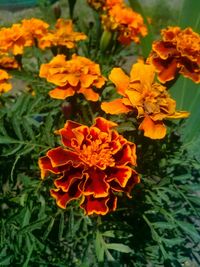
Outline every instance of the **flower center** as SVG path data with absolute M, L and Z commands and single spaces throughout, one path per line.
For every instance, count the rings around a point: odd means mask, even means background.
M 91 166 L 96 166 L 101 169 L 105 169 L 108 166 L 114 166 L 115 163 L 113 158 L 112 155 L 111 150 L 108 143 L 102 143 L 102 140 L 98 140 L 92 141 L 89 145 L 83 144 L 82 149 L 78 152 L 80 153 L 79 156 L 81 160 L 85 162 L 88 166 L 93 167 Z

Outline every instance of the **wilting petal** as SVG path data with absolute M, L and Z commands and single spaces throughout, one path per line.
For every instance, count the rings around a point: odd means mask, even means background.
M 58 147 L 56 148 L 51 150 L 47 152 L 47 155 L 51 161 L 53 167 L 56 167 L 68 164 L 73 164 L 74 167 L 81 165 L 81 162 L 77 154 L 77 153 L 74 152 L 69 150 L 63 149 L 62 147 Z
M 108 171 L 109 174 L 108 179 L 109 182 L 113 180 L 115 180 L 121 187 L 125 187 L 128 181 L 132 174 L 132 170 L 131 168 L 127 166 L 123 166 L 123 167 L 120 166 L 115 168 L 110 168 Z
M 70 96 L 72 96 L 76 93 L 75 92 L 72 88 L 70 88 L 65 89 L 64 87 L 62 88 L 58 88 L 60 87 L 56 88 L 50 91 L 49 93 L 50 97 L 57 99 L 64 99 Z
M 80 188 L 82 191 L 83 195 L 87 196 L 88 195 L 92 195 L 96 198 L 107 197 L 108 195 L 108 191 L 110 187 L 108 183 L 106 181 L 106 176 L 104 172 L 97 169 L 95 170 L 92 169 L 87 171 L 87 176 L 88 176 L 86 180 L 82 185 Z
M 154 121 L 148 116 L 146 116 L 142 122 L 139 127 L 139 130 L 143 130 L 144 132 L 144 136 L 149 137 L 152 139 L 161 139 L 165 137 L 166 133 L 166 127 L 162 121 Z
M 78 187 L 80 181 L 78 180 L 71 185 L 68 191 L 69 192 L 63 192 L 62 189 L 51 189 L 50 192 L 51 196 L 56 199 L 56 202 L 59 207 L 65 209 L 67 204 L 72 200 L 77 199 L 81 196 L 81 192 Z
M 167 118 L 178 119 L 182 118 L 186 118 L 189 117 L 190 113 L 185 111 L 178 111 L 180 112 L 176 112 L 172 115 L 168 115 Z
M 101 109 L 105 112 L 109 114 L 116 114 L 127 113 L 131 111 L 132 109 L 123 104 L 123 99 L 118 99 L 114 100 L 110 102 L 103 102 L 101 105 Z
M 115 85 L 117 89 L 117 92 L 122 95 L 125 95 L 125 90 L 128 88 L 129 84 L 129 78 L 124 72 L 121 68 L 113 68 L 109 76 L 109 78 Z

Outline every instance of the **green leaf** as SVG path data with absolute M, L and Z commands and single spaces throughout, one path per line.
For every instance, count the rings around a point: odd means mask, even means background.
M 177 225 L 183 230 L 190 236 L 192 237 L 195 242 L 200 242 L 200 235 L 197 231 L 193 224 L 185 222 L 180 221 L 176 221 Z
M 106 244 L 107 249 L 110 249 L 125 253 L 132 253 L 133 251 L 129 246 L 119 243 L 108 243 L 110 244 Z

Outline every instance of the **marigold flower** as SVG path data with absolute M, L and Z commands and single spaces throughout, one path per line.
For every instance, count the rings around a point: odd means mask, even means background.
M 13 24 L 11 28 L 2 28 L 0 31 L 0 46 L 1 52 L 6 53 L 10 52 L 14 54 L 14 55 L 18 55 L 23 54 L 24 47 L 26 46 L 26 38 L 24 34 L 24 32 L 20 24 Z
M 63 148 L 62 146 L 49 150 L 45 156 L 39 159 L 39 166 L 41 170 L 41 174 L 42 180 L 50 172 L 60 176 L 54 182 L 56 189 L 50 189 L 51 196 L 55 198 L 58 206 L 62 208 L 66 208 L 66 206 L 71 200 L 81 198 L 80 207 L 84 209 L 87 215 L 96 214 L 104 215 L 116 209 L 117 205 L 117 193 L 122 192 L 126 193 L 128 197 L 131 197 L 131 191 L 135 184 L 139 183 L 140 179 L 136 171 L 129 166 L 136 166 L 136 148 L 135 144 L 128 141 L 122 136 L 117 133 L 113 128 L 118 125 L 101 117 L 95 118 L 95 123 L 90 127 L 85 126 L 72 121 L 67 121 L 64 127 L 57 132 L 61 137 Z
M 22 20 L 22 28 L 26 37 L 26 44 L 27 46 L 31 46 L 35 44 L 36 40 L 38 42 L 40 42 L 40 39 L 45 36 L 48 32 L 49 24 L 39 19 L 33 18 L 29 19 L 26 19 Z
M 12 85 L 6 81 L 10 78 L 11 78 L 5 70 L 0 69 L 0 94 L 6 92 L 8 92 L 10 89 L 11 91 Z
M 134 12 L 131 8 L 124 6 L 119 5 L 115 5 L 110 9 L 108 10 L 108 14 L 106 14 L 102 15 L 102 23 L 105 30 L 110 31 L 116 30 L 118 34 L 118 41 L 125 45 L 129 45 L 133 40 L 135 43 L 139 43 L 141 35 L 143 37 L 147 35 L 147 29 L 144 23 L 142 16 L 138 13 Z
M 58 19 L 55 28 L 56 26 L 56 29 L 51 31 L 42 38 L 41 39 L 39 45 L 40 48 L 43 49 L 54 46 L 63 46 L 69 48 L 67 49 L 71 49 L 75 47 L 76 46 L 76 42 L 83 40 L 84 40 L 88 37 L 83 33 L 79 32 L 75 32 L 74 33 L 72 20 L 66 20 L 61 18 L 59 19 Z
M 104 84 L 106 79 L 102 76 L 99 65 L 84 57 L 78 56 L 74 54 L 70 60 L 65 60 L 65 55 L 58 55 L 52 59 L 50 63 L 46 64 L 42 64 L 40 70 L 40 77 L 46 78 L 48 82 L 50 82 L 58 86 L 58 87 L 50 91 L 49 94 L 52 98 L 63 99 L 67 97 L 72 96 L 76 93 L 80 93 L 84 95 L 87 100 L 97 101 L 99 97 L 98 93 L 94 92 L 92 88 L 101 88 Z
M 178 27 L 167 27 L 169 28 L 161 30 L 162 40 L 153 42 L 152 51 L 148 60 L 152 64 L 154 65 L 158 74 L 158 79 L 164 83 L 171 80 L 175 78 L 176 74 L 179 72 L 184 76 L 193 80 L 194 82 L 199 83 L 200 81 L 200 34 L 193 32 L 192 28 L 187 28 L 183 30 Z
M 0 58 L 0 68 L 5 69 L 17 69 L 19 68 L 19 64 L 18 63 L 14 57 L 11 57 L 6 55 L 2 55 Z
M 116 5 L 121 5 L 121 6 L 125 5 L 124 2 L 124 0 L 87 0 L 88 4 L 93 8 L 96 10 L 102 10 L 102 9 L 106 10 L 111 8 Z
M 139 120 L 142 120 L 139 126 L 139 129 L 144 131 L 144 135 L 153 139 L 159 139 L 163 138 L 166 134 L 166 127 L 163 122 L 164 119 L 179 118 L 185 118 L 189 116 L 188 112 L 181 111 L 177 112 L 176 110 L 176 102 L 170 96 L 168 92 L 165 87 L 158 83 L 154 83 L 155 70 L 153 66 L 145 64 L 142 62 L 138 62 L 132 66 L 131 72 L 129 77 L 124 73 L 122 69 L 118 68 L 114 68 L 111 72 L 109 77 L 112 82 L 116 85 L 117 92 L 123 96 L 123 97 L 107 103 L 106 102 L 102 103 L 101 107 L 106 113 L 115 114 L 126 113 L 131 112 L 135 112 Z

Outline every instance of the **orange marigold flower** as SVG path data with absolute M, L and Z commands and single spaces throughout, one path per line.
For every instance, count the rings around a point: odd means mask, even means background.
M 26 19 L 22 20 L 22 28 L 26 37 L 26 44 L 27 46 L 31 46 L 35 44 L 36 40 L 38 42 L 40 42 L 40 39 L 45 36 L 48 32 L 49 24 L 39 19 L 33 18 L 29 19 Z
M 147 35 L 147 29 L 144 23 L 142 16 L 138 13 L 134 12 L 131 8 L 124 6 L 118 5 L 114 5 L 109 11 L 108 9 L 108 14 L 103 14 L 102 17 L 102 23 L 104 27 L 105 30 L 110 31 L 116 30 L 118 34 L 118 41 L 125 45 L 129 45 L 133 40 L 135 43 L 139 43 L 141 35 L 143 37 Z
M 39 159 L 39 166 L 41 170 L 41 174 L 42 180 L 50 172 L 59 176 L 54 182 L 56 189 L 50 189 L 51 196 L 55 198 L 58 206 L 62 208 L 66 208 L 66 206 L 71 200 L 81 198 L 80 208 L 83 208 L 87 215 L 96 214 L 104 215 L 116 209 L 117 205 L 117 193 L 122 192 L 126 193 L 128 197 L 131 197 L 131 191 L 135 184 L 139 183 L 140 179 L 136 171 L 129 166 L 136 166 L 136 148 L 135 144 L 128 141 L 112 128 L 118 125 L 101 117 L 95 118 L 95 123 L 90 127 L 85 126 L 72 121 L 67 121 L 64 127 L 56 132 L 61 135 L 62 146 L 49 150 L 45 156 Z
M 108 103 L 102 103 L 101 108 L 107 113 L 114 114 L 127 113 L 132 111 L 136 113 L 137 117 L 141 122 L 139 126 L 139 129 L 144 131 L 144 135 L 153 139 L 159 139 L 163 138 L 166 134 L 166 128 L 163 122 L 164 119 L 177 118 L 184 118 L 189 116 L 189 113 L 184 111 L 176 112 L 176 103 L 170 96 L 168 92 L 165 87 L 158 83 L 154 83 L 155 70 L 152 65 L 147 65 L 142 62 L 139 62 L 133 65 L 130 73 L 130 77 L 125 74 L 122 69 L 118 68 L 114 68 L 111 72 L 109 78 L 116 86 L 117 92 L 123 96 L 123 97 Z
M 187 28 L 183 30 L 178 27 L 169 27 L 161 31 L 162 39 L 161 41 L 155 41 L 152 47 L 152 51 L 149 57 L 148 61 L 155 66 L 156 70 L 158 73 L 158 79 L 164 83 L 171 80 L 175 78 L 176 74 L 179 72 L 184 76 L 193 80 L 194 82 L 199 83 L 200 81 L 200 34 L 193 32 L 192 28 Z
M 11 78 L 5 70 L 0 69 L 0 94 L 6 92 L 8 92 L 10 89 L 11 91 L 12 85 L 6 81 L 10 78 Z
M 19 64 L 18 63 L 14 57 L 12 57 L 5 55 L 1 55 L 0 60 L 0 68 L 5 69 L 17 69 L 19 68 Z
M 93 8 L 96 10 L 102 10 L 102 9 L 106 10 L 111 8 L 116 5 L 121 5 L 121 6 L 125 5 L 124 2 L 124 0 L 87 0 L 88 4 Z
M 20 24 L 13 24 L 11 28 L 2 28 L 0 31 L 0 48 L 1 52 L 5 53 L 10 52 L 14 54 L 14 55 L 23 54 L 24 47 L 26 46 L 26 38 L 24 34 L 24 32 Z
M 104 84 L 106 79 L 102 76 L 99 65 L 84 57 L 78 56 L 74 54 L 70 60 L 65 60 L 65 55 L 58 55 L 52 59 L 50 63 L 46 64 L 42 64 L 40 70 L 40 77 L 46 78 L 48 82 L 50 82 L 58 86 L 58 87 L 50 91 L 49 94 L 52 98 L 63 99 L 67 97 L 72 96 L 76 93 L 82 93 L 87 100 L 97 101 L 99 97 L 99 94 L 93 91 L 93 87 L 97 88 L 101 88 Z
M 76 46 L 76 42 L 83 40 L 84 40 L 88 37 L 83 33 L 79 32 L 75 32 L 74 33 L 72 20 L 66 20 L 61 18 L 59 19 L 58 19 L 55 28 L 56 26 L 56 29 L 51 31 L 42 38 L 41 39 L 39 45 L 40 48 L 43 49 L 54 46 L 63 46 L 69 48 L 67 49 L 71 49 L 75 47 Z

